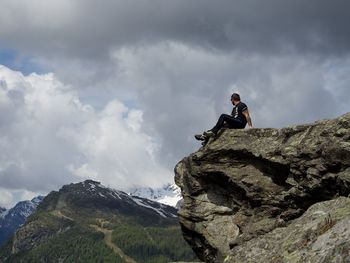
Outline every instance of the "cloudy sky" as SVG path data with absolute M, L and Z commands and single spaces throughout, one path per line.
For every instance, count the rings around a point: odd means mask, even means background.
M 0 8 L 0 206 L 10 207 L 17 201 L 58 189 L 61 185 L 90 178 L 112 187 L 124 190 L 134 186 L 159 186 L 173 181 L 173 168 L 179 160 L 199 147 L 192 135 L 212 127 L 221 112 L 231 112 L 230 93 L 238 91 L 250 110 L 255 127 L 277 127 L 335 117 L 349 111 L 350 89 L 350 15 L 350 2 L 345 0 L 263 0 L 99 0 L 1 0 Z

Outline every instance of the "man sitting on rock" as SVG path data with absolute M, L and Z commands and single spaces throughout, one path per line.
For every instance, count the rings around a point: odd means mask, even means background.
M 247 123 L 250 128 L 252 128 L 252 122 L 249 113 L 247 105 L 240 100 L 240 95 L 234 92 L 231 96 L 231 101 L 234 106 L 231 115 L 225 114 L 221 114 L 221 115 L 216 124 L 211 130 L 206 131 L 202 134 L 195 135 L 195 139 L 205 141 L 211 137 L 217 134 L 220 129 L 224 127 L 236 129 L 244 129 Z

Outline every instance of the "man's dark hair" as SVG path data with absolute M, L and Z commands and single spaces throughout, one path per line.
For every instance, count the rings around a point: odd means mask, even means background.
M 233 93 L 231 96 L 231 100 L 235 100 L 240 101 L 240 95 L 237 93 Z

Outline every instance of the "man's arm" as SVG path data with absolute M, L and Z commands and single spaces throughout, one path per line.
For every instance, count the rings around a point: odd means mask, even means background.
M 241 113 L 245 116 L 248 123 L 248 125 L 251 129 L 253 127 L 251 118 L 249 114 L 249 112 L 250 111 L 246 110 Z

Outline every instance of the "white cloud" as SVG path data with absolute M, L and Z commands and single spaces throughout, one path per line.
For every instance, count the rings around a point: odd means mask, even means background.
M 69 141 L 74 141 L 77 145 L 80 153 L 82 153 L 84 161 L 78 166 L 70 166 L 70 168 L 77 176 L 84 176 L 88 174 L 90 178 L 101 179 L 108 184 L 120 188 L 125 189 L 131 185 L 148 185 L 153 186 L 160 185 L 171 180 L 171 173 L 167 170 L 163 168 L 157 162 L 154 153 L 151 149 L 157 148 L 152 141 L 151 137 L 141 131 L 142 119 L 142 111 L 130 110 L 117 100 L 112 100 L 104 109 L 81 126 L 69 127 L 61 130 L 60 134 Z
M 27 200 L 31 200 L 32 198 L 41 194 L 40 192 L 33 192 L 23 189 L 11 190 L 0 187 L 0 207 L 3 207 L 8 209 L 13 207 L 18 201 Z
M 14 203 L 13 201 L 13 197 L 11 193 L 11 192 L 6 189 L 2 188 L 0 188 L 0 207 L 3 207 L 8 208 L 12 207 Z
M 141 185 L 158 186 L 171 180 L 171 173 L 160 165 L 155 155 L 157 147 L 151 137 L 142 131 L 143 122 L 142 111 L 128 108 L 116 98 L 111 100 L 101 111 L 96 110 L 91 106 L 80 101 L 79 95 L 72 87 L 63 85 L 53 74 L 23 76 L 21 73 L 12 71 L 4 66 L 0 66 L 0 85 L 1 130 L 0 143 L 2 150 L 0 154 L 0 187 L 13 190 L 20 189 L 25 189 L 32 192 L 43 192 L 57 189 L 63 184 L 88 178 L 92 178 L 119 189 L 125 189 L 133 185 Z
M 90 65 L 84 71 L 83 61 L 64 59 L 51 61 L 58 71 L 58 75 L 78 79 L 72 87 L 65 87 L 69 93 L 80 92 L 71 103 L 80 109 L 67 112 L 61 119 L 70 124 L 56 130 L 63 136 L 57 138 L 69 141 L 73 140 L 78 143 L 67 145 L 69 153 L 75 151 L 87 153 L 77 162 L 70 165 L 70 171 L 74 171 L 74 175 L 98 177 L 102 166 L 106 167 L 106 176 L 113 177 L 113 173 L 110 168 L 113 161 L 110 156 L 104 155 L 106 159 L 97 157 L 104 154 L 103 149 L 94 149 L 90 144 L 106 144 L 122 158 L 118 150 L 126 147 L 120 143 L 110 142 L 112 137 L 106 130 L 113 130 L 122 137 L 124 133 L 135 135 L 130 141 L 143 145 L 145 151 L 134 150 L 136 158 L 153 160 L 156 164 L 148 163 L 149 167 L 166 167 L 167 179 L 171 179 L 171 171 L 176 163 L 184 156 L 198 148 L 198 142 L 194 141 L 192 135 L 212 127 L 221 113 L 229 113 L 232 108 L 229 98 L 232 92 L 239 91 L 244 102 L 248 103 L 255 127 L 281 127 L 287 125 L 314 121 L 320 118 L 332 118 L 345 112 L 347 99 L 346 78 L 343 73 L 348 67 L 347 60 L 334 60 L 330 71 L 330 61 L 319 60 L 312 55 L 288 54 L 276 56 L 253 54 L 210 52 L 206 49 L 186 45 L 180 42 L 166 41 L 151 45 L 143 45 L 139 47 L 127 47 L 112 50 L 107 72 L 99 72 L 100 64 Z M 135 173 L 133 169 L 124 168 L 128 160 L 123 160 L 118 172 Z M 81 81 L 88 75 L 90 86 L 86 87 L 86 81 Z M 119 179 L 120 187 L 128 182 Z M 13 98 L 19 101 L 21 96 L 13 94 Z M 118 130 L 110 123 L 118 123 Z M 157 177 L 156 181 L 160 183 L 162 179 Z M 110 98 L 118 98 L 114 103 Z M 95 72 L 95 76 L 91 76 L 90 72 Z M 52 119 L 59 119 L 58 114 Z M 116 173 L 115 178 L 122 177 Z M 73 126 L 72 122 L 80 122 Z M 131 149 L 136 147 L 130 143 Z M 101 154 L 95 156 L 96 151 Z M 135 105 L 141 110 L 136 110 Z

